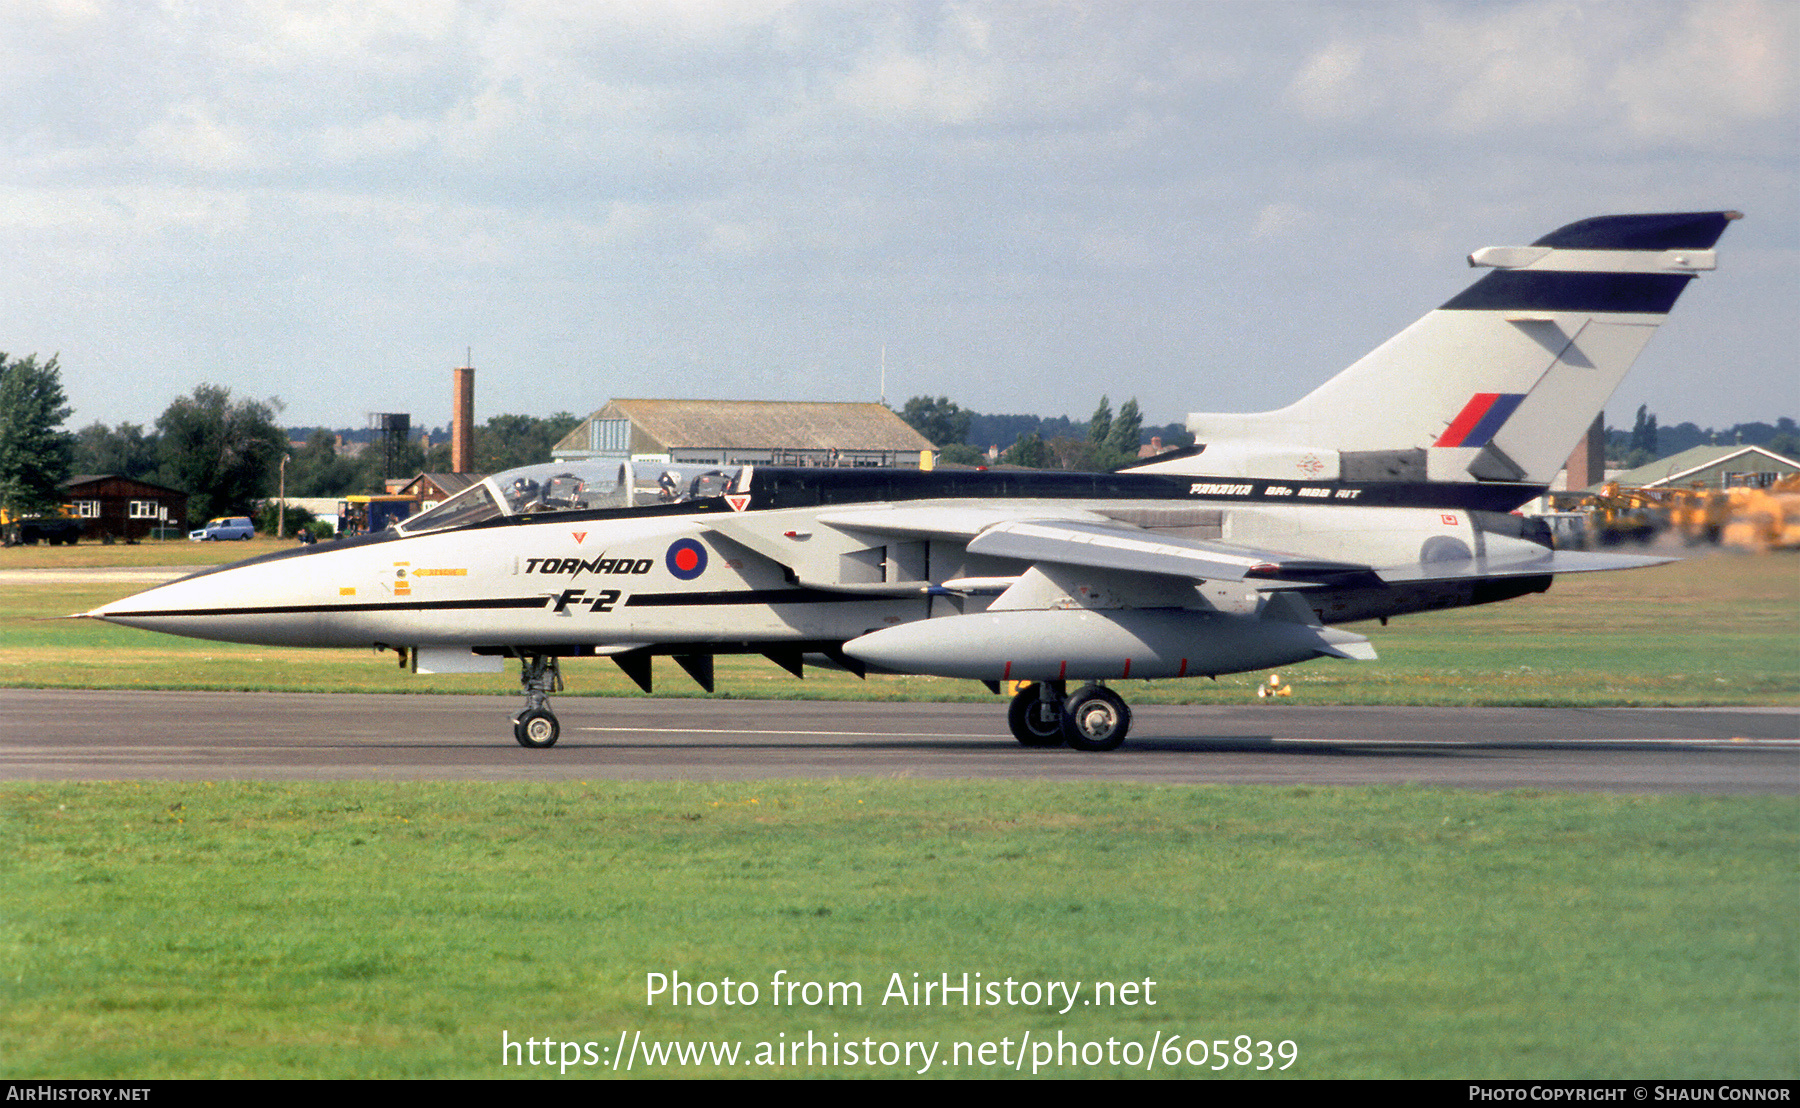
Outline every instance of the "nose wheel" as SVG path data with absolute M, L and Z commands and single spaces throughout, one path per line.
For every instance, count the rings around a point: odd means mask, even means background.
M 525 709 L 514 720 L 514 733 L 516 741 L 522 746 L 535 749 L 552 747 L 560 736 L 559 722 L 554 714 L 547 709 Z
M 521 658 L 521 684 L 527 705 L 513 720 L 515 740 L 523 747 L 535 749 L 549 748 L 556 743 L 560 734 L 560 724 L 548 705 L 549 694 L 563 689 L 558 658 L 553 656 L 527 655 Z

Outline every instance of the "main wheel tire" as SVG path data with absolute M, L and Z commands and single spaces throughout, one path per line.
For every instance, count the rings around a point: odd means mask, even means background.
M 1061 747 L 1065 741 L 1059 702 L 1053 699 L 1048 701 L 1043 700 L 1039 684 L 1032 684 L 1015 694 L 1008 709 L 1008 724 L 1015 738 L 1024 746 L 1035 748 Z M 1042 718 L 1046 705 L 1052 709 L 1053 720 L 1047 721 Z
M 559 721 L 548 709 L 527 709 L 514 719 L 515 740 L 522 746 L 535 749 L 549 748 L 557 742 L 560 732 Z
M 1131 713 L 1123 699 L 1108 689 L 1097 686 L 1087 686 L 1070 696 L 1064 703 L 1063 730 L 1068 745 L 1078 750 L 1092 752 L 1110 751 L 1122 744 L 1130 728 Z

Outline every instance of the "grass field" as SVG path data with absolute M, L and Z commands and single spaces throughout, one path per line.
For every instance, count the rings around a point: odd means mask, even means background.
M 762 1042 L 936 1043 L 935 1077 L 1003 1075 L 1008 1065 L 950 1064 L 955 1043 L 1087 1044 L 1042 1068 L 1050 1076 L 1201 1076 L 1221 1059 L 1188 1043 L 1249 1036 L 1247 1050 L 1228 1043 L 1227 1075 L 1248 1076 L 1289 1042 L 1295 1077 L 1800 1077 L 1800 1016 L 1794 951 L 1796 819 L 1791 799 L 1344 789 L 826 781 L 765 783 L 358 784 L 122 783 L 1 785 L 0 1077 L 557 1077 L 558 1066 L 502 1065 L 502 1038 L 595 1043 L 592 1058 L 609 1064 L 619 1039 L 739 1043 L 748 1061 Z M 1075 1006 L 883 1004 L 889 985 L 967 973 L 989 982 L 1081 981 Z M 632 1076 L 860 1076 L 917 1073 L 922 1057 L 885 1064 L 770 1065 L 634 1061 Z M 647 1003 L 648 974 L 756 984 L 753 1003 Z M 793 981 L 859 983 L 833 1005 L 775 1004 L 777 971 Z M 1138 983 L 1137 1003 L 1090 1004 L 1094 982 Z M 574 1065 L 567 1077 L 614 1075 L 599 1065 Z M 1177 1065 L 1166 1052 L 1171 1036 L 1189 1054 Z
M 293 541 L 280 542 L 270 537 L 260 535 L 248 541 L 228 542 L 192 542 L 184 540 L 151 540 L 130 544 L 105 544 L 85 543 L 67 546 L 34 545 L 0 549 L 0 569 L 116 568 L 154 566 L 195 567 L 224 564 L 295 547 Z
M 1591 705 L 1800 704 L 1800 555 L 1709 553 L 1648 570 L 1560 577 L 1551 591 L 1489 606 L 1404 617 L 1387 626 L 1359 625 L 1381 654 L 1375 663 L 1318 661 L 1283 670 L 1300 704 Z M 354 651 L 302 651 L 201 642 L 84 621 L 51 620 L 141 590 L 142 584 L 6 583 L 0 618 L 0 686 L 516 693 L 517 676 L 415 676 L 397 670 L 393 656 Z M 718 694 L 732 697 L 919 700 L 986 699 L 990 694 L 973 682 L 931 678 L 858 678 L 816 669 L 800 682 L 763 658 L 719 658 Z M 25 548 L 0 552 L 0 568 L 69 568 L 98 565 L 164 565 L 179 557 L 235 558 L 276 544 L 261 540 L 240 544 L 148 544 L 132 547 Z M 1262 673 L 1220 679 L 1125 683 L 1127 698 L 1142 703 L 1228 703 L 1249 700 Z M 565 666 L 570 695 L 636 696 L 639 689 L 609 662 L 591 661 Z M 701 695 L 679 669 L 664 659 L 658 665 L 658 695 Z

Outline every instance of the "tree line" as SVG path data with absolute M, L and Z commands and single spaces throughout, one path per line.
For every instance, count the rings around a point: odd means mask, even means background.
M 280 484 L 281 458 L 287 457 L 285 493 L 290 498 L 331 497 L 384 492 L 387 478 L 452 470 L 449 442 L 424 445 L 422 436 L 405 436 L 386 444 L 378 437 L 356 449 L 339 434 L 323 428 L 295 429 L 306 435 L 303 445 L 294 446 L 293 432 L 275 424 L 281 401 L 232 400 L 227 388 L 201 384 L 191 397 L 178 397 L 149 430 L 129 422 L 110 428 L 96 421 L 75 434 L 71 473 L 110 473 L 139 478 L 190 493 L 189 516 L 193 519 L 248 512 L 251 503 L 274 496 Z M 579 424 L 579 418 L 565 412 L 545 418 L 513 414 L 496 415 L 475 428 L 474 469 L 485 474 L 551 460 L 551 448 Z
M 60 482 L 66 478 L 73 455 L 72 437 L 61 427 L 72 411 L 63 392 L 56 356 L 41 364 L 34 355 L 16 360 L 0 352 L 0 507 L 17 515 L 35 515 L 54 510 L 60 502 Z
M 423 445 L 415 438 L 353 452 L 339 448 L 337 433 L 313 428 L 303 445 L 293 446 L 291 432 L 277 423 L 282 401 L 234 398 L 227 387 L 204 383 L 172 401 L 150 428 L 125 421 L 111 428 L 98 421 L 72 433 L 63 428 L 70 414 L 57 359 L 13 358 L 0 351 L 0 506 L 20 516 L 53 511 L 62 500 L 60 485 L 73 474 L 117 474 L 188 492 L 190 519 L 249 513 L 255 502 L 275 495 L 282 458 L 288 457 L 286 492 L 290 497 L 329 497 L 384 491 L 384 477 L 450 470 L 449 444 Z M 1139 448 L 1159 436 L 1167 447 L 1191 446 L 1194 439 L 1178 423 L 1145 428 L 1135 397 L 1114 410 L 1104 395 L 1086 424 L 1064 417 L 981 414 L 942 397 L 916 396 L 906 402 L 899 415 L 941 450 L 943 462 L 985 465 L 988 446 L 1010 441 L 999 462 L 1035 468 L 1104 471 L 1135 461 Z M 1721 431 L 1685 423 L 1660 428 L 1655 415 L 1640 406 L 1632 431 L 1608 428 L 1608 465 L 1633 466 L 1704 443 L 1759 445 L 1788 456 L 1800 455 L 1800 428 L 1792 418 L 1736 424 Z M 562 411 L 547 418 L 501 413 L 475 429 L 474 467 L 483 474 L 551 460 L 551 448 L 581 422 L 577 416 Z
M 1039 468 L 1104 471 L 1136 460 L 1138 448 L 1159 437 L 1166 448 L 1193 446 L 1193 436 L 1177 423 L 1143 428 L 1135 399 L 1127 402 L 1114 417 L 1105 395 L 1087 424 L 1069 418 L 1020 415 L 986 415 L 962 408 L 945 397 L 916 396 L 906 402 L 899 415 L 941 450 L 941 460 L 958 464 L 985 464 L 988 460 L 984 444 L 1012 443 L 998 458 L 1001 463 Z M 1660 427 L 1657 416 L 1640 405 L 1631 430 L 1606 426 L 1606 466 L 1617 469 L 1633 468 L 1700 445 L 1756 445 L 1789 457 L 1800 457 L 1800 427 L 1793 418 L 1782 417 L 1773 422 L 1744 421 L 1722 429 L 1702 428 L 1691 422 Z
M 292 442 L 304 437 L 304 445 L 292 450 L 287 473 L 287 492 L 290 497 L 340 496 L 355 492 L 380 491 L 387 476 L 409 476 L 422 472 L 451 472 L 451 445 L 440 430 L 429 433 L 434 440 L 427 448 L 424 433 L 384 444 L 379 430 L 362 437 L 366 440 L 353 448 L 355 430 L 334 431 L 322 428 L 289 428 L 285 433 Z M 473 471 L 488 475 L 525 465 L 549 462 L 554 445 L 582 423 L 579 418 L 565 411 L 543 418 L 513 414 L 496 415 L 474 429 Z
M 1008 443 L 996 460 L 1001 464 L 1034 468 L 1094 472 L 1111 470 L 1137 460 L 1140 449 L 1159 437 L 1166 448 L 1192 446 L 1194 437 L 1177 423 L 1145 428 L 1137 399 L 1129 399 L 1114 414 L 1108 397 L 1103 395 L 1092 416 L 1083 424 L 1066 417 L 1044 417 L 1024 415 L 986 415 L 962 408 L 945 397 L 916 396 L 905 402 L 899 414 L 911 426 L 940 449 L 941 462 L 978 466 L 989 462 L 987 447 Z
M 328 497 L 383 492 L 385 477 L 450 470 L 448 443 L 425 448 L 415 437 L 399 440 L 385 451 L 378 442 L 356 453 L 338 448 L 338 435 L 315 428 L 302 446 L 291 446 L 290 432 L 276 421 L 283 406 L 279 399 L 235 398 L 227 387 L 208 383 L 172 400 L 151 427 L 124 421 L 111 428 L 98 421 L 72 433 L 62 427 L 72 412 L 63 391 L 57 359 L 11 358 L 0 352 L 0 505 L 22 516 L 54 511 L 62 500 L 60 485 L 72 475 L 120 475 L 189 493 L 188 519 L 250 514 L 256 502 L 276 495 L 283 457 L 287 457 L 286 492 L 289 497 Z M 474 465 L 485 474 L 551 459 L 551 447 L 581 422 L 564 411 L 546 419 L 516 414 L 496 415 L 475 430 Z
M 1667 427 L 1660 427 L 1657 416 L 1642 405 L 1636 411 L 1634 424 L 1630 432 L 1614 427 L 1606 427 L 1606 463 L 1609 468 L 1631 469 L 1700 445 L 1756 445 L 1788 457 L 1800 458 L 1800 427 L 1793 418 L 1781 417 L 1773 424 L 1757 421 L 1739 423 L 1720 430 L 1699 427 L 1690 421 Z

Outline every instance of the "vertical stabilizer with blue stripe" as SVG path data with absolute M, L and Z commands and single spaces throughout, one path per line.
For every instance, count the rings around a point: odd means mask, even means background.
M 1524 247 L 1486 247 L 1470 255 L 1469 264 L 1493 270 L 1298 402 L 1280 410 L 1253 414 L 1192 414 L 1187 422 L 1204 451 L 1142 468 L 1153 471 L 1295 480 L 1478 482 L 1547 486 L 1687 285 L 1698 273 L 1715 268 L 1714 246 L 1737 211 L 1603 216 L 1572 223 Z

